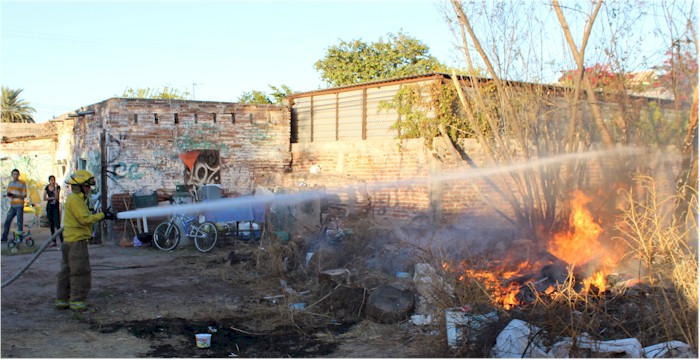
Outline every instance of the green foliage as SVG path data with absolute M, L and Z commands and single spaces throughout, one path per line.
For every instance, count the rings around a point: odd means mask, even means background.
M 438 60 L 429 54 L 429 47 L 422 42 L 400 32 L 396 35 L 389 33 L 387 42 L 380 38 L 378 42 L 368 44 L 360 40 L 344 41 L 327 49 L 325 57 L 314 64 L 314 68 L 321 72 L 321 78 L 331 87 L 355 84 L 373 81 L 434 72 L 446 68 Z
M 248 92 L 244 92 L 238 99 L 237 102 L 247 104 L 282 104 L 293 91 L 286 85 L 282 85 L 279 87 L 268 85 L 272 91 L 269 95 L 262 91 L 256 90 L 252 90 Z
M 33 123 L 35 122 L 31 114 L 35 112 L 35 109 L 28 104 L 30 103 L 19 98 L 23 89 L 9 89 L 8 87 L 2 86 L 2 114 L 1 118 L 3 123 Z
M 685 135 L 687 131 L 689 115 L 687 111 L 681 112 L 678 118 L 673 111 L 668 111 L 664 112 L 658 104 L 654 102 L 649 102 L 641 112 L 639 120 L 637 124 L 640 139 L 639 144 L 673 145 L 680 149 L 682 148 Z M 678 121 L 679 118 L 685 121 Z
M 156 99 L 172 99 L 185 100 L 189 98 L 190 94 L 188 91 L 182 91 L 166 86 L 162 89 L 140 88 L 135 89 L 130 87 L 126 89 L 121 96 L 115 96 L 122 98 Z
M 403 139 L 423 137 L 429 145 L 433 138 L 439 135 L 439 125 L 443 125 L 443 127 L 451 139 L 455 142 L 463 138 L 473 138 L 474 134 L 471 126 L 463 115 L 456 90 L 452 84 L 433 83 L 421 85 L 407 85 L 402 87 L 391 101 L 387 101 L 380 104 L 380 109 L 394 109 L 400 114 L 400 119 L 392 125 L 392 129 L 400 129 L 399 138 Z M 482 121 L 482 130 L 486 129 L 486 124 Z
M 264 92 L 257 90 L 253 90 L 249 92 L 245 92 L 238 98 L 237 102 L 247 104 L 272 104 L 272 102 L 268 96 Z
M 293 90 L 287 86 L 283 84 L 279 88 L 275 86 L 269 85 L 268 86 L 270 87 L 272 91 L 270 95 L 274 101 L 275 104 L 282 104 L 287 98 L 287 97 L 293 93 Z

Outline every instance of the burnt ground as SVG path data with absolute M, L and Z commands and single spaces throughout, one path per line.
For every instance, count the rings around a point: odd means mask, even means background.
M 387 229 L 355 223 L 353 236 L 339 241 L 335 237 L 295 236 L 286 243 L 272 236 L 253 241 L 227 237 L 220 240 L 210 253 L 200 253 L 191 245 L 164 252 L 151 247 L 121 247 L 111 243 L 90 245 L 93 285 L 89 300 L 92 310 L 80 314 L 53 309 L 56 277 L 60 267 L 60 252 L 48 247 L 19 279 L 1 289 L 1 356 L 31 358 L 125 358 L 129 357 L 300 358 L 388 358 L 487 357 L 498 335 L 511 319 L 520 319 L 548 330 L 553 340 L 572 330 L 597 335 L 600 340 L 637 338 L 644 346 L 686 338 L 683 327 L 664 325 L 677 314 L 689 314 L 687 319 L 697 319 L 697 310 L 681 311 L 677 307 L 663 307 L 664 299 L 679 304 L 666 293 L 642 283 L 597 296 L 559 295 L 560 301 L 537 302 L 506 311 L 498 310 L 499 320 L 484 326 L 453 350 L 448 347 L 443 309 L 469 304 L 489 304 L 482 288 L 469 282 L 421 283 L 397 275 L 412 272 L 417 262 L 431 263 L 430 259 L 462 258 L 457 244 L 476 252 L 485 238 L 506 249 L 508 236 L 494 232 L 466 232 L 459 228 L 441 227 L 438 232 L 427 226 L 406 226 Z M 376 289 L 386 284 L 412 290 L 417 299 L 427 291 L 433 297 L 429 302 L 416 302 L 415 314 L 432 313 L 435 320 L 431 325 L 416 326 L 404 318 L 397 323 L 383 324 L 372 321 L 368 308 Z M 34 255 L 25 249 L 13 256 L 3 243 L 1 262 L 3 284 L 23 269 Z M 195 346 L 195 333 L 212 333 L 212 347 L 203 350 Z M 49 237 L 48 228 L 34 228 L 35 249 L 45 244 Z M 334 277 L 320 271 L 329 269 L 341 270 Z M 697 327 L 697 320 L 689 322 L 691 336 Z M 601 357 L 590 352 L 573 357 Z M 303 311 L 291 306 L 304 302 Z M 494 257 L 504 255 L 494 250 Z
M 200 253 L 192 246 L 185 246 L 171 252 L 165 252 L 149 247 L 122 247 L 107 243 L 90 245 L 91 262 L 93 267 L 93 283 L 89 301 L 92 310 L 80 314 L 53 309 L 56 277 L 60 267 L 60 252 L 50 247 L 15 281 L 2 289 L 1 357 L 43 358 L 209 357 L 222 358 L 249 357 L 363 357 L 382 358 L 405 357 L 454 357 L 447 347 L 444 333 L 437 328 L 426 329 L 403 322 L 396 324 L 378 324 L 356 317 L 336 319 L 333 314 L 313 307 L 300 311 L 291 309 L 279 282 L 279 277 L 257 274 L 242 255 L 233 263 L 230 257 L 232 251 L 243 254 L 241 249 L 260 247 L 256 242 L 224 238 L 211 253 Z M 11 255 L 2 243 L 2 278 L 3 284 L 24 267 L 34 255 L 30 253 Z M 211 348 L 201 349 L 195 346 L 194 333 L 213 332 Z M 32 230 L 37 249 L 49 239 L 49 229 L 36 227 Z M 311 295 L 304 300 L 310 305 L 319 300 Z

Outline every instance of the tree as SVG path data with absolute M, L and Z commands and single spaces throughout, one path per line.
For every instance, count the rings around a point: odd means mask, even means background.
M 248 92 L 244 92 L 238 99 L 237 102 L 247 104 L 272 104 L 272 102 L 268 96 L 264 92 L 257 90 L 252 90 Z
M 613 149 L 616 143 L 628 144 L 630 137 L 629 125 L 639 117 L 625 87 L 626 59 L 623 54 L 630 54 L 630 49 L 615 48 L 622 29 L 630 28 L 630 23 L 621 20 L 619 14 L 628 14 L 617 7 L 628 5 L 614 3 L 604 9 L 605 14 L 618 12 L 617 19 L 600 24 L 597 20 L 604 4 L 602 0 L 586 3 L 569 2 L 563 8 L 557 0 L 553 0 L 550 8 L 553 12 L 544 11 L 538 3 L 525 1 L 467 2 L 452 0 L 453 23 L 470 73 L 477 73 L 477 68 L 484 68 L 489 78 L 483 79 L 453 77 L 454 86 L 458 93 L 463 115 L 470 125 L 470 129 L 487 155 L 486 163 L 492 166 L 509 166 L 524 160 L 540 159 L 563 154 L 575 154 L 590 150 L 598 141 L 607 149 Z M 534 166 L 523 171 L 494 176 L 490 184 L 512 208 L 512 222 L 524 231 L 524 237 L 545 238 L 568 220 L 568 205 L 560 202 L 588 182 L 587 161 L 568 161 L 564 169 L 560 164 Z M 564 75 L 571 88 L 554 91 L 538 83 L 545 64 L 540 46 L 543 42 L 549 45 L 556 43 L 565 44 L 576 69 Z M 612 168 L 603 174 L 610 183 L 625 183 L 635 166 L 616 156 Z M 593 31 L 601 28 L 602 50 L 593 54 L 586 53 Z M 603 116 L 602 95 L 607 103 L 613 99 L 617 105 L 611 121 Z M 544 16 L 556 16 L 560 29 L 546 28 L 557 24 Z M 608 56 L 606 60 L 594 59 L 595 65 L 588 65 L 590 58 Z M 528 82 L 517 86 L 510 80 L 520 80 Z M 580 108 L 587 105 L 588 113 Z M 457 149 L 459 144 L 450 137 Z M 630 14 L 629 19 L 638 19 Z M 547 40 L 541 37 L 547 33 Z M 574 41 L 574 35 L 581 37 Z M 549 37 L 560 36 L 558 40 Z
M 29 102 L 20 99 L 20 95 L 23 89 L 10 89 L 2 85 L 2 123 L 33 123 L 35 122 L 31 114 L 35 112 L 34 107 L 29 106 Z
M 324 58 L 314 63 L 314 68 L 321 73 L 321 77 L 330 87 L 355 84 L 379 80 L 426 73 L 437 71 L 445 68 L 438 60 L 429 54 L 429 47 L 422 42 L 400 32 L 396 35 L 389 33 L 387 42 L 380 38 L 378 42 L 367 43 L 360 40 L 346 41 L 341 40 L 340 44 L 328 48 Z
M 673 44 L 673 49 L 667 52 L 665 61 L 659 69 L 660 73 L 658 85 L 667 89 L 671 89 L 674 95 L 674 99 L 680 104 L 689 104 L 693 96 L 693 91 L 697 85 L 698 79 L 698 69 L 697 52 L 695 46 L 687 46 L 694 43 L 688 39 L 685 41 L 675 41 Z
M 279 88 L 275 86 L 269 85 L 271 92 L 269 95 L 262 91 L 256 90 L 252 90 L 248 92 L 244 92 L 237 100 L 239 103 L 252 104 L 282 104 L 293 91 L 289 87 L 285 85 L 281 85 Z
M 620 76 L 613 73 L 609 65 L 597 63 L 590 67 L 586 67 L 584 71 L 590 79 L 592 85 L 595 90 L 604 91 L 610 87 L 613 83 L 615 76 Z M 576 77 L 578 74 L 577 68 L 572 70 L 564 71 L 558 82 L 560 85 L 567 86 L 574 86 Z
M 140 88 L 130 88 L 125 89 L 122 95 L 115 97 L 128 98 L 153 99 L 174 99 L 185 100 L 189 98 L 190 94 L 189 92 L 176 89 L 166 86 L 162 89 Z
M 293 93 L 293 90 L 287 86 L 283 84 L 280 88 L 271 85 L 267 85 L 271 88 L 272 91 L 270 95 L 274 99 L 274 103 L 277 104 L 282 104 L 285 100 L 286 102 L 287 97 Z

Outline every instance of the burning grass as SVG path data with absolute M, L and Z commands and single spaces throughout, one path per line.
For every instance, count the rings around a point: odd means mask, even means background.
M 698 263 L 697 258 L 697 226 L 692 217 L 680 221 L 669 218 L 675 197 L 659 200 L 652 181 L 641 179 L 643 197 L 626 194 L 627 205 L 617 219 L 617 226 L 603 226 L 588 209 L 589 200 L 582 192 L 572 195 L 572 214 L 560 231 L 547 241 L 519 239 L 499 249 L 465 256 L 455 261 L 455 252 L 423 247 L 407 238 L 410 231 L 389 231 L 375 225 L 368 218 L 344 219 L 341 227 L 353 230 L 341 239 L 327 237 L 321 232 L 293 236 L 284 243 L 265 230 L 259 243 L 250 242 L 246 254 L 237 249 L 246 266 L 235 267 L 238 274 L 221 276 L 247 282 L 261 292 L 279 296 L 275 300 L 265 299 L 247 306 L 258 314 L 256 324 L 247 324 L 246 328 L 269 331 L 278 328 L 296 328 L 301 333 L 335 320 L 340 314 L 321 307 L 335 289 L 319 283 L 319 272 L 330 269 L 346 269 L 348 289 L 363 289 L 367 295 L 380 284 L 396 282 L 396 271 L 413 270 L 416 263 L 430 264 L 437 270 L 426 285 L 431 298 L 420 298 L 420 285 L 415 281 L 411 284 L 419 299 L 416 313 L 425 314 L 429 310 L 436 320 L 431 327 L 438 336 L 420 336 L 421 341 L 445 344 L 444 309 L 468 305 L 476 313 L 497 312 L 500 319 L 482 328 L 456 351 L 457 356 L 488 357 L 497 336 L 509 321 L 516 318 L 545 329 L 553 341 L 562 336 L 576 337 L 585 334 L 600 341 L 634 337 L 646 346 L 677 339 L 697 348 Z M 385 325 L 369 323 L 358 314 L 349 324 L 359 320 L 357 331 L 368 336 Z M 424 245 L 445 242 L 422 232 L 419 236 Z M 304 302 L 307 307 L 304 311 L 294 311 L 289 307 L 296 302 Z M 697 214 L 697 203 L 691 202 L 687 214 Z M 410 261 L 398 261 L 409 255 L 414 258 Z
M 674 195 L 661 199 L 652 179 L 640 178 L 641 192 L 637 199 L 631 192 L 625 193 L 627 202 L 616 227 L 615 236 L 600 237 L 605 233 L 585 208 L 586 198 L 579 194 L 574 195 L 569 230 L 556 234 L 546 246 L 545 257 L 542 251 L 514 251 L 515 255 L 529 254 L 527 262 L 511 255 L 496 254 L 493 258 L 478 257 L 455 263 L 443 262 L 444 275 L 453 278 L 457 297 L 461 303 L 490 305 L 498 309 L 503 318 L 516 318 L 529 322 L 547 330 L 551 335 L 575 337 L 584 333 L 601 340 L 619 339 L 633 337 L 648 345 L 679 339 L 697 349 L 698 308 L 697 224 L 694 220 L 698 209 L 695 199 L 688 204 L 688 209 L 679 213 L 691 214 L 690 218 L 676 219 L 671 217 L 678 202 Z M 492 344 L 496 337 L 481 339 Z M 470 355 L 488 356 L 487 352 Z M 480 348 L 490 348 L 487 343 Z

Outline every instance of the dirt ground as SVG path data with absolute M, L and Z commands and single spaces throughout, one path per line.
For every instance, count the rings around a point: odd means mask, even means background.
M 291 309 L 284 302 L 278 279 L 259 277 L 242 271 L 250 271 L 250 267 L 235 269 L 246 261 L 231 263 L 228 254 L 245 246 L 258 246 L 253 243 L 228 238 L 220 240 L 211 253 L 200 253 L 192 246 L 184 246 L 168 253 L 149 247 L 122 247 L 107 243 L 90 245 L 91 263 L 93 267 L 93 284 L 89 299 L 91 310 L 85 313 L 75 314 L 68 310 L 56 310 L 53 305 L 56 289 L 56 276 L 60 267 L 60 252 L 48 247 L 20 278 L 2 288 L 2 312 L 1 357 L 44 358 L 210 357 L 221 358 L 252 357 L 358 357 L 366 358 L 451 357 L 444 335 L 434 329 L 425 329 L 405 323 L 381 325 L 362 320 L 343 322 L 325 314 L 316 314 L 310 309 L 299 312 Z M 30 253 L 11 255 L 3 242 L 1 267 L 3 284 L 24 267 L 34 255 Z M 206 350 L 195 347 L 195 333 L 212 332 L 212 346 Z M 31 230 L 39 248 L 49 239 L 49 229 L 37 227 Z

